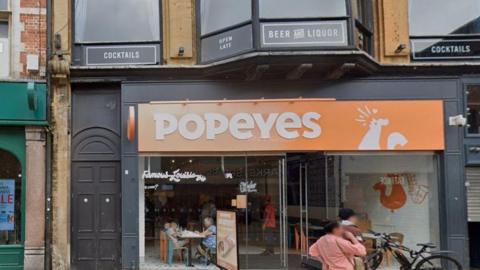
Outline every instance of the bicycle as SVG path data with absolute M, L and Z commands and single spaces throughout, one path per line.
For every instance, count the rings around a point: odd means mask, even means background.
M 417 250 L 410 249 L 404 246 L 387 234 L 382 234 L 371 231 L 371 232 L 377 239 L 377 243 L 375 251 L 367 256 L 366 262 L 367 264 L 367 269 L 375 270 L 380 266 L 387 252 L 391 253 L 395 259 L 400 265 L 400 270 L 463 270 L 462 265 L 454 258 L 448 255 L 454 252 L 449 251 L 432 251 L 436 246 L 430 243 L 426 243 L 416 244 L 421 248 Z M 405 254 L 409 254 L 410 258 L 409 260 Z

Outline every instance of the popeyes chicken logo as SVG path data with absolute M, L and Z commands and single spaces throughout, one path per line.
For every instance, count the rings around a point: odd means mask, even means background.
M 372 187 L 375 191 L 379 192 L 380 198 L 380 203 L 386 208 L 393 212 L 405 206 L 408 197 L 415 204 L 423 204 L 428 197 L 429 193 L 429 188 L 425 185 L 419 184 L 414 173 L 393 173 L 391 174 L 387 174 L 379 179 L 381 180 Z
M 383 135 L 382 132 L 382 128 L 390 124 L 389 119 L 385 118 L 377 118 L 374 116 L 378 113 L 378 109 L 374 108 L 371 109 L 366 106 L 356 109 L 361 113 L 355 120 L 360 123 L 367 128 L 368 125 L 368 130 L 364 135 L 358 147 L 359 150 L 394 150 L 400 146 L 404 146 L 408 143 L 408 139 L 400 132 L 393 132 L 387 135 L 387 145 L 382 146 L 380 142 Z

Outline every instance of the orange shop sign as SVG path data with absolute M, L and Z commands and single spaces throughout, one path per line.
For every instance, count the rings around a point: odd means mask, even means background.
M 444 135 L 443 102 L 438 100 L 418 101 L 345 101 L 310 99 L 272 100 L 197 101 L 175 102 L 155 102 L 138 105 L 138 152 L 226 152 L 239 151 L 243 152 L 256 151 L 324 151 L 437 150 L 444 150 Z

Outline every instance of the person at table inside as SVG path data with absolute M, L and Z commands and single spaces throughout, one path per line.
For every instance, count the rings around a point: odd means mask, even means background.
M 178 225 L 174 222 L 170 222 L 172 223 L 166 223 L 165 226 L 165 231 L 170 240 L 172 241 L 175 247 L 182 247 L 186 246 L 187 243 L 188 245 L 188 240 L 179 240 L 178 238 L 179 234 Z
M 200 233 L 203 237 L 204 237 L 200 245 L 197 247 L 198 255 L 199 256 L 207 257 L 209 260 L 208 256 L 207 255 L 208 251 L 216 250 L 216 239 L 217 229 L 214 223 L 214 222 L 213 218 L 209 217 L 205 217 L 203 220 L 203 224 L 205 229 L 206 230 Z
M 314 244 L 309 249 L 309 255 L 321 261 L 324 270 L 354 270 L 354 257 L 358 256 L 362 257 L 366 255 L 366 249 L 357 239 L 353 234 L 347 231 L 337 222 L 331 222 L 325 226 L 325 231 L 327 234 L 323 236 Z

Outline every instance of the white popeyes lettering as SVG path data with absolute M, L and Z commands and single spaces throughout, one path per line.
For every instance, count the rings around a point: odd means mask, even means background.
M 155 136 L 156 140 L 164 140 L 166 136 L 172 134 L 178 129 L 179 134 L 183 137 L 190 140 L 196 140 L 202 137 L 206 133 L 207 140 L 214 140 L 219 135 L 229 131 L 230 135 L 239 140 L 247 140 L 253 138 L 254 134 L 253 130 L 257 127 L 260 132 L 260 138 L 265 139 L 270 139 L 273 126 L 280 137 L 287 139 L 294 139 L 302 136 L 308 139 L 313 139 L 318 137 L 322 134 L 322 129 L 318 122 L 321 116 L 318 112 L 307 112 L 300 116 L 294 112 L 274 113 L 270 113 L 265 116 L 260 113 L 236 113 L 230 119 L 224 115 L 219 113 L 206 113 L 201 116 L 195 113 L 191 113 L 184 115 L 178 120 L 176 116 L 168 113 L 154 113 L 155 129 Z M 304 127 L 303 134 L 299 134 L 303 126 Z
M 276 130 L 279 135 L 287 139 L 293 139 L 299 137 L 299 134 L 297 130 L 289 130 L 292 129 L 296 129 L 301 128 L 302 125 L 300 117 L 296 114 L 292 112 L 287 112 L 280 114 L 280 115 L 277 120 L 276 125 Z
M 207 113 L 205 114 L 207 133 L 207 139 L 211 140 L 215 139 L 216 135 L 218 135 L 224 133 L 228 128 L 228 118 L 221 114 L 217 113 Z M 218 125 L 215 124 L 218 123 Z
M 232 118 L 230 122 L 230 131 L 232 135 L 233 136 L 238 139 L 242 140 L 246 140 L 252 138 L 253 136 L 251 129 L 255 128 L 254 127 L 254 121 L 251 115 L 247 113 L 236 113 Z
M 154 119 L 156 127 L 156 138 L 157 140 L 161 140 L 165 139 L 165 135 L 167 135 L 173 133 L 177 128 L 177 120 L 174 115 L 163 113 L 155 113 L 154 115 Z
M 205 123 L 201 117 L 199 115 L 195 114 L 187 114 L 181 118 L 179 122 L 179 126 L 178 128 L 181 135 L 187 139 L 191 140 L 195 140 L 201 137 L 205 130 Z M 188 126 L 190 122 L 196 123 L 194 128 L 192 132 Z
M 304 114 L 302 118 L 302 122 L 304 126 L 310 129 L 310 131 L 304 131 L 303 133 L 303 137 L 311 139 L 319 137 L 321 134 L 321 127 L 315 122 L 312 120 L 319 120 L 321 116 L 319 113 L 313 112 L 308 112 Z
M 259 128 L 261 133 L 261 137 L 262 139 L 266 139 L 270 138 L 270 132 L 278 116 L 278 113 L 273 113 L 269 114 L 266 121 L 264 119 L 261 113 L 253 113 L 253 117 Z

